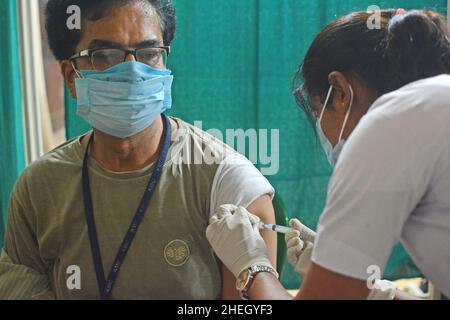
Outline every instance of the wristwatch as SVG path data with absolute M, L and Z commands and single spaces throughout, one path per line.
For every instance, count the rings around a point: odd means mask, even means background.
M 279 276 L 278 273 L 271 267 L 263 265 L 256 265 L 242 271 L 238 277 L 236 283 L 236 288 L 240 296 L 244 300 L 248 300 L 247 292 L 256 274 L 263 272 L 268 272 L 274 275 L 278 280 Z

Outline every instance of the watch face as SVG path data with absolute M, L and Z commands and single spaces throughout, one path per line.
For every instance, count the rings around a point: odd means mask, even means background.
M 236 282 L 236 288 L 238 291 L 242 291 L 246 286 L 249 279 L 249 270 L 244 270 L 239 276 Z

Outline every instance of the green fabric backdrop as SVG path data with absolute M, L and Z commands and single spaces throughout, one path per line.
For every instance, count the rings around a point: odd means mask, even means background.
M 357 0 L 346 1 L 342 0 L 317 1 L 303 0 L 198 0 L 192 1 L 174 0 L 178 11 L 178 30 L 169 64 L 175 75 L 173 109 L 171 113 L 191 123 L 202 120 L 204 129 L 251 128 L 280 129 L 280 170 L 277 175 L 268 177 L 285 203 L 290 217 L 300 217 L 305 224 L 315 228 L 324 205 L 326 188 L 331 171 L 309 124 L 300 110 L 295 104 L 290 92 L 290 82 L 301 60 L 317 32 L 333 19 L 356 10 L 366 10 L 371 5 L 377 4 L 382 8 L 433 8 L 446 15 L 446 0 L 393 0 L 389 1 Z M 412 277 L 420 274 L 403 249 L 399 246 L 395 249 L 386 274 L 386 278 Z M 73 137 L 88 129 L 81 119 L 74 116 L 75 108 L 73 101 L 69 103 L 67 115 L 68 136 Z M 290 288 L 297 288 L 301 280 L 288 265 L 283 275 L 283 283 Z
M 0 80 L 0 148 L 1 146 L 0 158 L 0 245 L 3 246 L 3 233 L 8 201 L 14 183 L 25 165 L 24 159 L 23 142 L 22 119 L 20 88 L 20 72 L 16 14 L 16 0 L 2 0 L 0 3 L 0 32 L 1 36 L 0 47 L 0 63 L 1 67 Z

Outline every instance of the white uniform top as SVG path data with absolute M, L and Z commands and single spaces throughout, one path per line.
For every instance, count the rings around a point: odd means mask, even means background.
M 450 296 L 450 76 L 442 75 L 412 83 L 396 91 L 380 97 L 354 131 L 343 150 L 329 185 L 326 208 L 321 217 L 312 260 L 321 267 L 356 279 L 367 280 L 372 273 L 368 273 L 368 266 L 379 266 L 382 275 L 393 247 L 400 240 L 423 273 L 445 295 Z

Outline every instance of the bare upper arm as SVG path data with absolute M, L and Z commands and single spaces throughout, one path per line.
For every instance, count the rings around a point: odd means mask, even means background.
M 275 213 L 272 202 L 272 198 L 268 195 L 264 195 L 259 198 L 249 205 L 247 208 L 248 211 L 257 216 L 265 223 L 270 224 L 275 224 Z M 276 259 L 277 255 L 277 235 L 275 232 L 264 230 L 261 234 L 266 243 L 268 251 L 269 257 L 272 263 L 272 265 L 275 269 L 277 267 L 277 263 Z
M 270 195 L 264 195 L 257 199 L 247 207 L 248 211 L 257 216 L 266 223 L 275 223 L 275 214 Z M 222 268 L 223 282 L 222 299 L 227 300 L 238 300 L 240 298 L 236 290 L 235 284 L 236 280 L 233 274 L 224 266 Z M 277 244 L 277 236 L 274 232 L 264 231 L 261 234 L 267 246 L 269 257 L 274 268 L 276 268 Z

